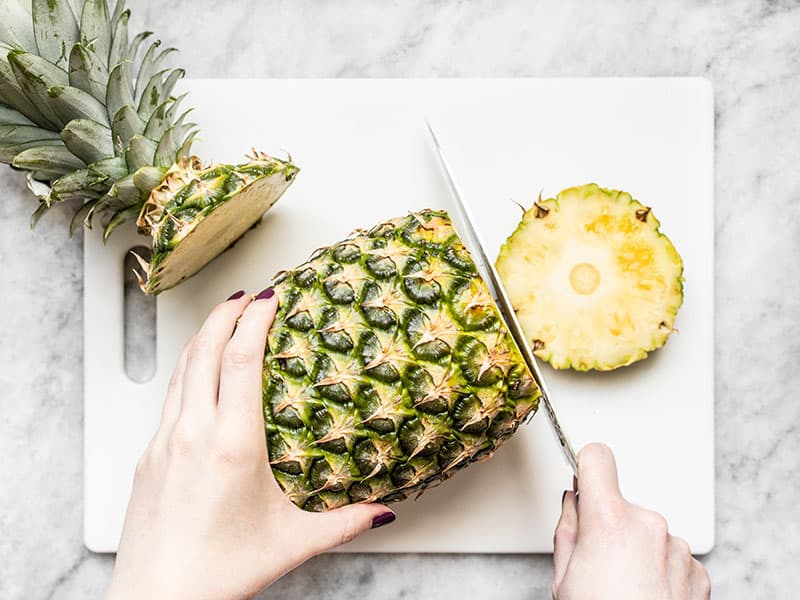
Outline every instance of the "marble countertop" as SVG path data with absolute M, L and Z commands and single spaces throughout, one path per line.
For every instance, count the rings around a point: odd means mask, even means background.
M 717 545 L 705 559 L 718 598 L 789 598 L 800 588 L 800 437 L 796 433 L 800 407 L 795 395 L 800 388 L 800 134 L 800 4 L 787 0 L 593 2 L 461 1 L 371 3 L 354 1 L 318 2 L 314 0 L 217 2 L 213 0 L 165 3 L 152 0 L 132 0 L 134 28 L 154 29 L 167 44 L 182 47 L 181 62 L 193 77 L 707 76 L 714 84 L 716 99 L 716 303 Z M 0 171 L 0 291 L 0 389 L 0 598 L 100 598 L 110 576 L 114 558 L 90 553 L 82 545 L 82 236 L 66 237 L 67 213 L 51 212 L 31 234 L 27 222 L 36 202 L 26 194 L 22 177 L 3 167 Z M 279 582 L 260 598 L 439 598 L 549 598 L 550 556 L 332 555 L 313 560 Z

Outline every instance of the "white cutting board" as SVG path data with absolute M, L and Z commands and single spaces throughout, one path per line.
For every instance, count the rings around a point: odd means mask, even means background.
M 709 552 L 714 541 L 713 302 L 713 102 L 711 86 L 703 79 L 500 79 L 492 80 L 198 80 L 185 82 L 203 136 L 194 149 L 204 160 L 237 161 L 252 145 L 273 154 L 288 150 L 302 170 L 295 183 L 256 229 L 196 277 L 157 298 L 157 374 L 145 385 L 130 382 L 123 369 L 122 264 L 126 250 L 142 242 L 131 230 L 116 233 L 105 247 L 96 231 L 85 236 L 85 543 L 92 551 L 116 550 L 136 460 L 156 428 L 165 386 L 177 354 L 212 306 L 239 288 L 259 292 L 275 271 L 301 263 L 316 247 L 339 240 L 356 227 L 369 227 L 380 220 L 425 207 L 451 208 L 451 199 L 428 138 L 423 118 L 427 116 L 435 127 L 493 255 L 517 222 L 521 212 L 512 199 L 528 206 L 542 189 L 547 197 L 568 186 L 592 182 L 627 190 L 652 208 L 685 260 L 686 300 L 675 325 L 681 332 L 644 363 L 609 374 L 582 374 L 544 369 L 563 425 L 577 448 L 592 440 L 605 440 L 617 453 L 623 492 L 633 501 L 664 513 L 674 533 L 687 539 L 696 553 Z M 488 462 L 474 466 L 418 499 L 394 505 L 400 517 L 392 526 L 366 534 L 344 550 L 372 552 L 550 552 L 563 489 L 570 487 L 572 478 L 542 414 L 538 415 Z

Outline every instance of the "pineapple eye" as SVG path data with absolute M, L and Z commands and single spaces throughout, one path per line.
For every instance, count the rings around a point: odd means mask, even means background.
M 333 252 L 333 257 L 337 262 L 344 263 L 352 263 L 358 261 L 361 255 L 359 248 L 353 244 L 343 244 L 336 247 Z
M 442 255 L 443 260 L 457 268 L 464 271 L 466 276 L 476 273 L 476 269 L 469 253 L 464 245 L 460 241 L 456 240 L 444 248 Z
M 316 271 L 313 268 L 309 267 L 293 273 L 292 278 L 296 285 L 303 288 L 311 287 L 316 281 L 317 275 Z
M 320 338 L 324 346 L 330 350 L 345 354 L 349 353 L 354 348 L 354 343 L 348 334 L 342 330 L 337 332 L 320 332 Z
M 388 223 L 383 223 L 376 226 L 369 231 L 367 235 L 371 238 L 389 238 L 395 236 L 395 227 L 393 223 L 387 222 Z
M 525 368 L 520 365 L 516 365 L 509 371 L 507 379 L 507 391 L 509 398 L 516 400 L 533 397 L 538 397 L 538 388 L 527 372 Z
M 439 327 L 445 327 L 438 323 L 431 323 L 430 317 L 420 310 L 413 309 L 408 311 L 406 315 L 405 334 L 411 344 L 414 355 L 422 360 L 433 362 L 441 361 L 451 353 L 451 347 L 439 336 L 445 336 L 449 332 Z
M 391 309 L 384 307 L 375 307 L 365 306 L 361 305 L 361 311 L 365 319 L 370 326 L 383 330 L 391 330 L 397 325 L 397 317 Z
M 308 311 L 302 311 L 286 319 L 287 326 L 293 329 L 304 332 L 311 331 L 314 327 L 314 323 L 312 318 Z
M 441 470 L 444 471 L 448 469 L 455 468 L 462 459 L 466 458 L 465 449 L 463 445 L 457 440 L 452 439 L 444 442 L 437 456 L 438 463 Z
M 291 475 L 300 475 L 303 473 L 301 460 L 289 457 L 289 452 L 290 448 L 280 433 L 276 432 L 270 435 L 268 439 L 269 453 L 270 464 L 278 470 Z
M 348 491 L 351 502 L 357 503 L 365 501 L 372 497 L 373 493 L 370 485 L 366 482 L 357 482 L 352 485 Z
M 370 273 L 378 279 L 388 279 L 397 275 L 397 268 L 394 262 L 388 256 L 378 256 L 374 255 L 367 258 L 365 264 Z
M 450 289 L 449 295 L 451 299 L 450 305 L 454 316 L 467 330 L 489 330 L 497 318 L 491 297 L 480 284 L 475 283 L 473 279 L 456 279 Z
M 489 352 L 485 344 L 471 336 L 461 336 L 456 345 L 455 358 L 466 380 L 471 383 L 478 386 L 492 386 L 503 378 L 503 372 L 488 360 Z
M 339 491 L 335 488 L 343 489 L 342 485 L 331 481 L 333 474 L 331 467 L 325 458 L 318 458 L 312 465 L 309 476 L 310 482 L 315 489 L 329 489 L 332 491 Z
M 406 463 L 402 463 L 395 466 L 392 470 L 390 474 L 392 482 L 396 487 L 401 488 L 413 481 L 416 475 L 416 470 L 413 465 Z
M 336 384 L 323 385 L 319 386 L 318 389 L 321 396 L 335 402 L 344 403 L 349 402 L 351 399 L 347 386 L 341 383 L 334 383 Z
M 446 412 L 450 408 L 451 396 L 456 393 L 448 383 L 449 378 L 445 377 L 437 383 L 428 370 L 419 366 L 414 366 L 407 369 L 404 380 L 409 395 L 415 408 L 421 411 L 434 414 Z
M 400 428 L 398 437 L 401 448 L 409 457 L 428 457 L 438 453 L 446 437 L 437 431 L 441 424 L 438 418 L 429 416 L 421 416 L 418 418 L 406 421 Z
M 503 440 L 511 436 L 516 430 L 517 426 L 517 422 L 513 419 L 513 415 L 507 414 L 504 413 L 494 419 L 485 434 L 492 439 L 497 440 Z
M 355 299 L 355 292 L 353 288 L 349 283 L 336 281 L 326 281 L 323 285 L 324 290 L 332 302 L 336 304 L 351 304 Z
M 372 440 L 366 439 L 355 446 L 353 453 L 353 457 L 362 475 L 366 476 L 368 475 L 375 476 L 385 474 L 387 471 L 386 465 L 380 462 L 380 458 L 378 450 Z
M 475 395 L 470 395 L 457 401 L 453 411 L 453 416 L 454 424 L 457 430 L 465 433 L 476 434 L 483 432 L 489 427 L 489 419 L 488 415 L 481 415 L 480 411 L 482 407 L 481 403 Z
M 403 288 L 405 292 L 411 299 L 420 304 L 429 305 L 435 304 L 441 296 L 441 288 L 438 282 L 434 281 L 426 281 L 420 277 L 408 276 L 403 281 Z

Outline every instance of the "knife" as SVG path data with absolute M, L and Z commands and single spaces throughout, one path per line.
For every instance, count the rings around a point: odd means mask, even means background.
M 486 283 L 489 290 L 507 327 L 541 394 L 540 400 L 552 429 L 561 447 L 563 453 L 576 478 L 578 473 L 576 454 L 560 423 L 550 400 L 550 395 L 529 343 L 521 327 L 504 286 L 493 264 L 487 257 L 484 244 L 476 228 L 474 218 L 465 202 L 430 122 L 425 120 L 434 144 L 441 166 L 453 195 L 460 223 L 456 224 L 465 246 L 474 259 L 478 272 Z

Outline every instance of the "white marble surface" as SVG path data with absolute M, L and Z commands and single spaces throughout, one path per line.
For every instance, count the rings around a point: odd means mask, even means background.
M 790 598 L 800 589 L 800 438 L 795 430 L 800 414 L 795 395 L 800 387 L 800 106 L 800 4 L 788 1 L 611 1 L 493 2 L 220 1 L 204 0 L 165 2 L 133 0 L 134 23 L 157 31 L 167 43 L 182 47 L 181 62 L 196 77 L 311 77 L 699 75 L 708 77 L 716 87 L 716 221 L 717 547 L 705 560 L 718 598 Z M 88 554 L 81 542 L 82 481 L 82 317 L 81 240 L 66 238 L 67 215 L 49 214 L 32 234 L 27 222 L 34 203 L 25 193 L 22 178 L 5 168 L 0 169 L 0 489 L 0 598 L 99 598 L 109 579 L 113 558 Z M 549 598 L 550 557 L 542 556 L 339 556 L 317 558 L 280 582 L 262 598 L 450 598 Z

